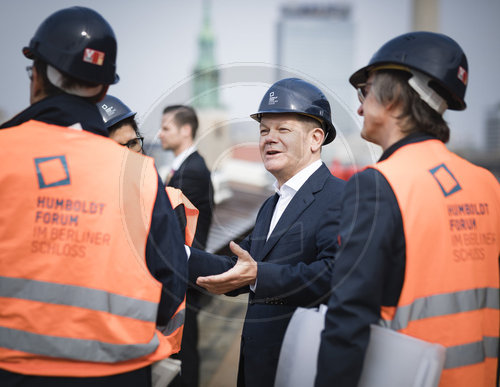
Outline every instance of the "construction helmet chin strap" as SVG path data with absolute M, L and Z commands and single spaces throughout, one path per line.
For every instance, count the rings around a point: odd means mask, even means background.
M 51 65 L 47 65 L 47 77 L 50 82 L 55 86 L 60 89 L 69 94 L 81 97 L 93 97 L 98 95 L 103 89 L 104 85 L 98 85 L 93 87 L 89 87 L 78 85 L 73 85 L 71 88 L 63 87 L 64 75 L 58 70 Z
M 429 84 L 432 78 L 420 72 L 398 64 L 385 64 L 372 68 L 371 72 L 387 69 L 390 70 L 399 70 L 411 73 L 412 77 L 408 81 L 409 85 L 417 92 L 421 99 L 441 116 L 448 107 L 447 103 L 436 91 L 429 87 Z
M 426 75 L 422 73 L 410 70 L 412 77 L 408 81 L 409 85 L 418 93 L 421 99 L 425 102 L 434 110 L 441 115 L 443 114 L 448 107 L 446 102 L 436 91 L 429 87 L 429 83 L 432 79 Z

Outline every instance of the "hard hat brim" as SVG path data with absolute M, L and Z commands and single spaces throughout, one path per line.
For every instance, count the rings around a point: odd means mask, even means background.
M 336 129 L 334 125 L 325 120 L 323 123 L 318 117 L 304 113 L 293 111 L 281 109 L 275 109 L 273 110 L 267 110 L 263 112 L 258 112 L 250 115 L 251 118 L 258 122 L 261 122 L 261 118 L 263 114 L 294 114 L 303 115 L 314 119 L 320 123 L 322 128 L 325 132 L 325 137 L 324 141 L 322 145 L 326 145 L 330 143 L 335 139 L 336 135 Z M 326 124 L 326 128 L 322 127 Z

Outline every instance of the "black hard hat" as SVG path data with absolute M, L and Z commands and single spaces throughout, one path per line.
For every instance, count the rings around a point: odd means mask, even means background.
M 260 122 L 263 113 L 294 113 L 312 117 L 320 122 L 325 133 L 324 145 L 332 142 L 336 135 L 336 131 L 331 118 L 331 110 L 329 102 L 319 88 L 303 80 L 296 78 L 287 78 L 276 82 L 268 89 L 261 102 L 257 113 L 251 115 L 252 118 Z
M 134 112 L 119 99 L 115 97 L 110 95 L 106 95 L 103 100 L 96 104 L 102 117 L 106 127 L 108 129 L 112 126 L 130 117 L 133 117 L 137 114 Z
M 72 7 L 57 11 L 44 20 L 35 33 L 28 46 L 23 48 L 23 54 L 30 59 L 38 58 L 64 73 L 76 79 L 96 84 L 114 84 L 120 79 L 116 73 L 116 65 L 117 43 L 113 30 L 106 20 L 98 13 L 91 9 L 83 7 Z
M 393 68 L 402 70 L 406 68 L 419 71 L 431 78 L 429 86 L 446 101 L 449 109 L 454 110 L 464 110 L 466 106 L 464 99 L 468 76 L 468 64 L 465 54 L 459 45 L 452 39 L 446 35 L 430 32 L 411 32 L 397 37 L 384 44 L 373 56 L 368 65 L 355 72 L 349 79 L 350 83 L 355 87 L 368 79 L 371 71 L 386 68 Z

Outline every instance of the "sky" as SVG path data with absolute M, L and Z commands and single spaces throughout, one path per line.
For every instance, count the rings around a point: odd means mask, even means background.
M 58 9 L 74 5 L 84 5 L 99 11 L 112 25 L 118 40 L 118 52 L 117 67 L 121 80 L 110 88 L 109 93 L 117 96 L 138 113 L 139 121 L 146 120 L 149 111 L 168 94 L 174 94 L 188 82 L 197 58 L 197 37 L 201 27 L 202 15 L 202 0 L 147 0 L 141 1 L 99 0 L 76 1 L 60 0 L 18 0 L 0 2 L 0 31 L 2 52 L 1 71 L 0 113 L 5 120 L 29 105 L 29 82 L 24 68 L 31 63 L 21 54 L 21 48 L 27 44 L 43 19 Z M 464 112 L 448 112 L 445 116 L 452 129 L 452 144 L 457 147 L 470 146 L 478 149 L 484 146 L 484 123 L 487 111 L 500 102 L 500 78 L 492 71 L 500 61 L 500 24 L 497 20 L 500 13 L 500 0 L 439 0 L 439 30 L 453 37 L 463 48 L 469 59 L 470 76 L 466 100 L 469 108 Z M 257 0 L 211 0 L 212 24 L 216 39 L 215 53 L 218 64 L 223 69 L 252 65 L 272 68 L 276 63 L 276 24 L 279 19 L 281 5 L 293 3 L 311 3 L 311 1 Z M 351 4 L 356 28 L 353 71 L 365 65 L 376 50 L 389 39 L 411 30 L 412 0 L 346 0 L 342 2 L 320 0 L 313 3 Z M 253 113 L 269 84 L 242 76 L 240 80 L 236 79 L 226 82 L 221 90 L 221 100 L 230 112 L 231 119 L 238 120 Z M 303 55 L 317 55 L 321 61 L 321 52 L 308 52 Z

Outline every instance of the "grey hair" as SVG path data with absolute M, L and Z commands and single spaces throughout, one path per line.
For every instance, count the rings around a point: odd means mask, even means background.
M 390 105 L 399 107 L 401 112 L 397 118 L 403 133 L 409 134 L 417 131 L 426 133 L 436 137 L 444 143 L 448 142 L 450 134 L 450 130 L 446 122 L 441 115 L 431 108 L 427 103 L 422 100 L 418 94 L 408 83 L 408 81 L 412 74 L 402 71 L 394 70 L 381 70 L 374 73 L 371 89 L 370 89 L 377 101 L 386 107 Z

